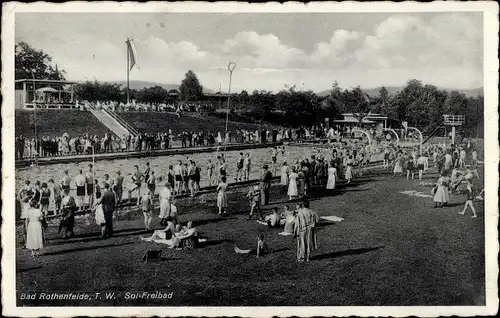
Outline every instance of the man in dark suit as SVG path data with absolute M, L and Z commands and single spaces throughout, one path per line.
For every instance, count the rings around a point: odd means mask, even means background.
M 261 172 L 261 176 L 259 182 L 259 186 L 261 194 L 261 205 L 265 205 L 269 204 L 269 194 L 272 178 L 272 173 L 268 170 L 268 166 L 264 165 Z
M 115 210 L 115 197 L 114 193 L 110 190 L 110 186 L 107 182 L 104 186 L 104 190 L 101 196 L 95 204 L 102 204 L 103 213 L 104 213 L 105 224 L 101 228 L 101 235 L 103 238 L 107 236 L 108 238 L 113 236 L 113 221 L 112 217 Z

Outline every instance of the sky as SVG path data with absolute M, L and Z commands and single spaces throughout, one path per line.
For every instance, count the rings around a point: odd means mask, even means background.
M 235 92 L 259 90 L 279 91 L 287 86 L 296 85 L 298 89 L 310 89 L 317 92 L 331 88 L 336 80 L 343 89 L 358 86 L 366 88 L 385 86 L 401 86 L 411 79 L 418 79 L 425 83 L 445 88 L 464 89 L 483 87 L 483 18 L 480 12 L 440 13 L 157 13 L 16 13 L 15 41 L 25 41 L 37 49 L 41 49 L 53 57 L 53 64 L 66 71 L 67 80 L 126 81 L 126 38 L 132 38 L 136 44 L 139 68 L 134 68 L 130 73 L 130 79 L 178 85 L 188 70 L 194 71 L 204 87 L 218 91 L 221 84 L 223 91 L 227 91 L 229 81 L 228 62 L 234 62 L 236 67 L 233 73 L 231 90 Z

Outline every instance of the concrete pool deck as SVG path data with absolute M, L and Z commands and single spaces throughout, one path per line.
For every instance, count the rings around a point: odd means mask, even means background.
M 99 153 L 95 154 L 95 161 L 135 158 L 157 157 L 162 156 L 191 154 L 196 153 L 215 152 L 219 150 L 233 151 L 273 147 L 282 145 L 282 142 L 270 142 L 272 143 L 256 144 L 231 144 L 226 147 L 219 147 L 215 146 L 207 147 L 175 148 L 147 151 L 131 151 L 107 153 Z M 38 165 L 46 165 L 68 163 L 72 163 L 92 161 L 92 154 L 81 154 L 79 155 L 58 156 L 52 157 L 44 157 L 37 160 Z M 30 166 L 35 161 L 32 159 L 15 160 L 15 167 L 23 167 Z

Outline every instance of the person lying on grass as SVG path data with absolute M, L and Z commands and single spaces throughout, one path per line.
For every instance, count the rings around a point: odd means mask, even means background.
M 175 232 L 175 226 L 171 217 L 167 217 L 169 218 L 166 218 L 166 225 L 165 229 L 161 230 L 155 230 L 153 234 L 149 237 L 147 238 L 141 237 L 142 240 L 149 242 L 157 240 L 167 240 L 171 239 Z
M 255 249 L 242 250 L 235 246 L 234 251 L 238 254 L 250 254 L 255 255 L 259 258 L 269 252 L 268 247 L 265 241 L 263 233 L 258 236 L 257 244 L 257 248 Z
M 194 248 L 198 241 L 198 232 L 192 225 L 192 221 L 189 221 L 186 226 L 181 226 L 180 224 L 174 225 L 171 219 L 167 218 L 167 227 L 163 230 L 156 230 L 151 237 L 147 238 L 141 237 L 142 240 L 149 242 L 153 242 L 168 245 L 169 248 L 181 248 L 190 249 Z

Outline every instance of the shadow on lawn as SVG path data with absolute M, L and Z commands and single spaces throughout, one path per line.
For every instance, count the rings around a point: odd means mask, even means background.
M 94 246 L 90 246 L 74 248 L 73 249 L 57 251 L 44 253 L 43 255 L 57 255 L 64 254 L 81 251 L 92 250 L 103 248 L 114 247 L 135 244 L 135 242 L 124 242 L 126 243 L 115 244 L 111 244 Z
M 204 242 L 199 242 L 197 246 L 201 248 L 209 246 L 218 245 L 229 242 L 232 242 L 232 240 L 226 239 L 223 239 L 219 240 L 208 240 Z
M 22 268 L 17 270 L 18 273 L 21 273 L 37 269 L 40 269 L 44 267 L 42 266 L 33 266 L 35 267 Z
M 227 217 L 221 216 L 216 218 L 201 220 L 197 220 L 193 221 L 193 226 L 196 227 L 212 223 L 216 223 L 228 220 L 236 219 L 235 217 L 231 217 L 225 216 Z
M 332 258 L 345 256 L 352 255 L 357 255 L 362 254 L 380 249 L 386 247 L 384 246 L 378 246 L 376 247 L 363 248 L 355 249 L 348 249 L 350 250 L 332 252 L 311 257 L 311 260 L 320 260 Z
M 85 242 L 98 241 L 103 240 L 100 238 L 101 232 L 91 232 L 93 233 L 82 234 L 78 234 L 74 236 L 76 237 L 65 239 L 56 237 L 50 239 L 50 245 L 61 245 L 73 243 L 81 243 Z M 114 231 L 114 237 L 121 237 L 131 235 L 137 235 L 150 233 L 154 231 L 147 231 L 142 227 L 139 228 L 121 229 Z

